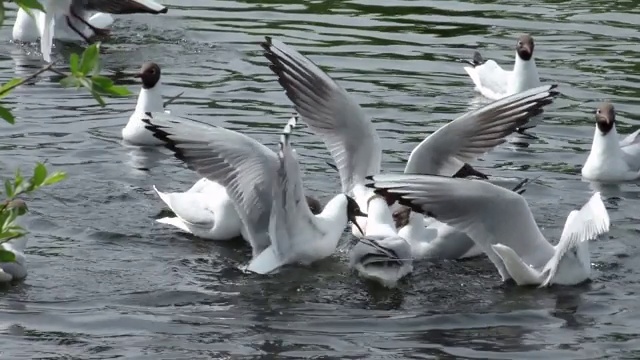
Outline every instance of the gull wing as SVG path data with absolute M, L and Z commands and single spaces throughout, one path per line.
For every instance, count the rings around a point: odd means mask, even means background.
M 552 102 L 554 97 L 559 94 L 555 89 L 558 85 L 544 85 L 493 102 L 477 110 L 465 114 L 443 126 L 429 136 L 414 148 L 407 162 L 404 173 L 409 174 L 425 174 L 451 176 L 455 174 L 463 164 L 471 161 L 506 141 L 505 137 L 527 122 L 529 118 L 542 112 L 542 108 Z
M 266 41 L 261 44 L 265 51 L 264 55 L 271 63 L 270 68 L 278 77 L 279 82 L 294 105 L 301 118 L 314 132 L 322 137 L 338 168 L 344 193 L 349 192 L 355 184 L 364 183 L 365 176 L 379 173 L 382 152 L 379 138 L 372 124 L 360 107 L 340 85 L 310 60 L 282 42 L 266 37 Z
M 272 194 L 273 202 L 269 230 L 275 253 L 281 261 L 285 262 L 289 254 L 297 253 L 298 249 L 306 247 L 309 241 L 323 237 L 325 233 L 316 225 L 315 217 L 310 210 L 305 197 L 301 174 L 298 162 L 289 141 L 292 129 L 295 125 L 296 117 L 293 117 L 286 126 L 281 136 L 280 149 L 277 155 L 279 162 L 276 178 L 273 183 Z
M 403 205 L 411 207 L 415 211 L 428 215 L 465 233 L 482 248 L 501 274 L 506 280 L 507 274 L 501 259 L 493 250 L 492 245 L 503 244 L 514 250 L 526 263 L 536 267 L 542 267 L 554 255 L 554 248 L 544 237 L 540 231 L 525 199 L 520 195 L 512 191 L 481 180 L 471 180 L 429 175 L 382 174 L 371 177 L 372 182 L 366 185 L 376 189 L 376 193 L 394 198 Z
M 208 126 L 161 112 L 147 113 L 142 120 L 148 130 L 152 131 L 155 137 L 162 140 L 167 148 L 174 152 L 175 157 L 185 162 L 189 168 L 195 171 L 200 175 L 225 187 L 236 208 L 238 214 L 244 225 L 255 256 L 270 244 L 268 233 L 272 201 L 272 184 L 278 164 L 278 159 L 275 153 L 255 140 L 237 132 L 220 127 Z
M 600 193 L 596 192 L 584 206 L 579 210 L 573 210 L 568 216 L 559 242 L 556 246 L 554 255 L 541 272 L 546 275 L 546 280 L 539 286 L 543 287 L 548 285 L 555 275 L 558 269 L 561 259 L 569 250 L 573 249 L 577 250 L 580 243 L 592 240 L 609 231 L 610 223 L 610 219 L 604 203 L 602 201 Z M 590 263 L 582 265 L 590 267 Z

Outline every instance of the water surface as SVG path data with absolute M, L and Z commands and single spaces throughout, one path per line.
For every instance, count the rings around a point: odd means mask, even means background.
M 3 358 L 108 359 L 309 358 L 517 358 L 590 359 L 639 357 L 640 349 L 638 212 L 640 192 L 635 183 L 605 190 L 613 228 L 606 238 L 592 242 L 593 282 L 579 287 L 538 290 L 502 285 L 494 268 L 486 259 L 415 264 L 415 273 L 396 290 L 385 290 L 362 281 L 349 272 L 344 251 L 309 268 L 290 268 L 275 276 L 244 275 L 236 268 L 248 260 L 251 252 L 241 243 L 214 243 L 196 239 L 153 221 L 164 207 L 151 188 L 154 183 L 161 190 L 185 190 L 199 178 L 166 153 L 146 152 L 120 144 L 120 132 L 135 105 L 135 97 L 109 100 L 109 106 L 101 109 L 86 92 L 60 88 L 56 76 L 44 75 L 36 84 L 22 87 L 5 100 L 18 118 L 15 126 L 0 125 L 0 168 L 5 176 L 20 166 L 27 172 L 35 161 L 47 159 L 51 169 L 68 171 L 69 180 L 34 195 L 25 224 L 31 232 L 28 250 L 29 276 L 21 285 L 0 289 L 0 354 Z M 558 83 L 563 94 L 545 113 L 544 122 L 534 130 L 539 139 L 524 148 L 506 143 L 473 164 L 506 183 L 541 176 L 525 194 L 544 233 L 556 242 L 569 211 L 583 205 L 594 190 L 579 177 L 593 134 L 593 109 L 599 100 L 612 100 L 618 111 L 620 132 L 630 133 L 639 122 L 640 14 L 634 1 L 373 1 L 260 1 L 166 0 L 170 10 L 165 16 L 119 16 L 111 39 L 104 44 L 103 64 L 105 72 L 137 93 L 139 86 L 131 75 L 149 58 L 161 64 L 166 96 L 186 92 L 171 108 L 174 113 L 244 132 L 275 148 L 279 132 L 293 109 L 266 64 L 258 44 L 266 34 L 279 38 L 311 57 L 347 89 L 374 120 L 384 145 L 383 169 L 400 171 L 411 149 L 429 133 L 482 102 L 457 59 L 471 56 L 475 48 L 509 68 L 513 59 L 516 34 L 529 31 L 536 38 L 536 59 L 542 79 Z M 326 202 L 339 188 L 338 175 L 324 165 L 329 156 L 322 142 L 304 128 L 295 139 L 309 191 Z M 43 65 L 35 48 L 15 45 L 6 40 L 0 43 L 0 82 L 31 73 Z M 8 11 L 1 37 L 9 39 L 15 11 Z M 57 45 L 61 60 L 76 47 Z

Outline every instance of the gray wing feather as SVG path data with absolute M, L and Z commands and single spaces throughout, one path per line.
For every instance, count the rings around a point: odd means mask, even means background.
M 375 262 L 385 262 L 396 261 L 401 264 L 412 259 L 410 244 L 404 239 L 398 236 L 392 237 L 376 237 L 366 236 L 368 237 L 359 238 L 356 244 L 349 250 L 350 264 L 352 267 L 358 262 L 363 262 L 364 265 Z
M 505 142 L 505 137 L 527 122 L 529 118 L 540 113 L 545 105 L 550 104 L 558 93 L 555 89 L 558 85 L 544 85 L 493 102 L 480 109 L 467 113 L 443 126 L 424 140 L 412 151 L 404 171 L 407 174 L 425 174 L 452 176 L 463 164 L 471 161 L 490 150 L 496 146 Z
M 560 261 L 567 251 L 575 247 L 581 242 L 592 240 L 609 231 L 610 223 L 610 219 L 604 203 L 602 201 L 600 193 L 596 192 L 584 206 L 579 211 L 575 210 L 570 213 L 565 224 L 560 240 L 556 248 L 557 249 L 553 257 L 547 264 L 541 273 L 546 273 L 546 279 L 540 286 L 547 286 L 557 272 Z
M 412 210 L 424 213 L 465 233 L 479 245 L 498 269 L 505 269 L 503 264 L 490 245 L 500 243 L 510 247 L 527 263 L 537 267 L 543 267 L 554 254 L 554 248 L 544 237 L 540 231 L 525 199 L 519 194 L 484 181 L 476 180 L 459 179 L 442 176 L 390 174 L 372 176 L 373 183 L 366 186 L 377 188 L 376 192 L 396 197 L 402 205 L 409 206 Z
M 163 112 L 147 113 L 143 121 L 147 124 L 146 128 L 153 132 L 156 137 L 164 141 L 166 147 L 173 151 L 176 157 L 186 163 L 188 167 L 207 179 L 217 182 L 226 188 L 247 231 L 254 255 L 259 253 L 270 244 L 268 235 L 272 198 L 272 182 L 276 175 L 278 160 L 275 153 L 255 140 L 237 132 L 219 127 L 207 126 L 185 119 L 169 115 Z
M 269 228 L 274 249 L 276 253 L 282 260 L 286 261 L 287 255 L 298 252 L 296 248 L 306 246 L 306 241 L 322 237 L 324 233 L 315 225 L 315 217 L 310 210 L 305 197 L 301 174 L 295 154 L 289 143 L 291 130 L 295 122 L 295 116 L 285 127 L 281 140 L 278 155 L 279 165 L 276 179 L 273 183 L 272 193 L 273 203 Z
M 359 106 L 342 87 L 310 60 L 282 42 L 267 37 L 262 46 L 265 50 L 264 56 L 271 62 L 270 68 L 277 76 L 288 97 L 293 103 L 302 120 L 316 133 L 322 137 L 336 164 L 340 175 L 343 193 L 350 191 L 354 184 L 363 183 L 366 176 L 379 173 L 381 157 L 380 141 L 373 125 Z
M 637 136 L 640 134 L 640 130 L 637 130 L 620 141 L 620 145 L 627 164 L 633 169 L 637 170 L 640 166 L 640 136 Z

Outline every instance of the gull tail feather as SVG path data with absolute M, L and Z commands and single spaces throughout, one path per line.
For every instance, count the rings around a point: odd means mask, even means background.
M 500 258 L 503 262 L 508 273 L 513 280 L 519 285 L 533 285 L 541 283 L 542 274 L 525 264 L 515 251 L 509 247 L 501 244 L 496 244 L 491 246 L 493 250 Z
M 282 261 L 276 253 L 275 248 L 271 245 L 270 245 L 250 262 L 246 270 L 249 271 L 260 274 L 268 274 L 273 272 L 279 268 L 283 265 Z
M 190 230 L 183 221 L 182 221 L 177 217 L 165 217 L 155 220 L 159 223 L 161 223 L 174 226 L 185 232 L 189 233 L 193 233 Z

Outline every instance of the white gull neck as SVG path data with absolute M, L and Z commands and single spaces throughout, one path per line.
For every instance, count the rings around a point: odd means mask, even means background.
M 164 111 L 163 101 L 162 96 L 161 83 L 159 80 L 154 87 L 149 89 L 141 88 L 138 98 L 135 110 L 136 113 L 153 112 L 160 112 Z
M 515 94 L 535 87 L 540 86 L 539 76 L 533 55 L 530 60 L 526 61 L 520 58 L 516 51 L 514 67 L 508 82 L 508 91 L 507 96 Z

